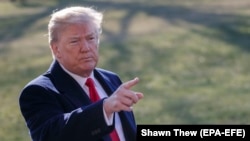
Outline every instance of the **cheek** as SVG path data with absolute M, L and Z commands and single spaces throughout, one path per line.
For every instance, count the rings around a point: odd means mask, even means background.
M 98 59 L 99 54 L 99 50 L 97 49 L 99 49 L 96 45 L 93 49 L 93 51 L 97 59 Z
M 77 51 L 70 49 L 66 47 L 64 48 L 62 48 L 58 50 L 57 56 L 60 58 L 67 59 L 65 60 L 71 59 L 77 56 Z

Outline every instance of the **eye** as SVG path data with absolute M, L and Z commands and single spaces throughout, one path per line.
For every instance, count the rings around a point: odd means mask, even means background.
M 78 42 L 80 40 L 72 40 L 71 39 L 70 44 L 74 44 Z
M 95 36 L 88 36 L 87 39 L 88 40 L 90 41 L 95 40 Z
M 95 34 L 92 34 L 88 36 L 85 38 L 89 41 L 95 41 L 96 39 L 96 38 Z

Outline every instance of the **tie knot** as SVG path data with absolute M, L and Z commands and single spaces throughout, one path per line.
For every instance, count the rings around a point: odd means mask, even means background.
M 94 82 L 92 78 L 87 78 L 86 83 L 85 84 L 89 87 L 94 87 Z

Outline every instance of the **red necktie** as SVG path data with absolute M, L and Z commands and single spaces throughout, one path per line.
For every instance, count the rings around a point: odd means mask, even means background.
M 90 78 L 88 78 L 86 82 L 86 86 L 87 85 L 89 89 L 89 93 L 91 101 L 94 102 L 98 101 L 100 98 L 96 90 L 94 85 L 94 81 Z M 120 141 L 117 133 L 116 130 L 113 130 L 110 134 L 110 136 L 112 140 L 113 141 Z

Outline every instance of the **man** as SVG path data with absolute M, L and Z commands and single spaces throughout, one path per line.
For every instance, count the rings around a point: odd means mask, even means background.
M 101 31 L 101 26 L 103 14 L 91 8 L 85 7 L 68 7 L 52 14 L 51 18 L 48 25 L 48 34 L 49 42 L 52 53 L 54 59 L 48 71 L 28 83 L 21 92 L 19 100 L 20 109 L 29 129 L 32 141 L 113 141 L 112 137 L 114 132 L 118 134 L 118 140 L 123 141 L 136 141 L 136 124 L 132 109 L 133 105 L 143 98 L 143 93 L 132 91 L 131 88 L 138 83 L 139 79 L 135 78 L 129 81 L 122 83 L 119 77 L 114 73 L 105 69 L 96 68 L 98 61 L 98 57 L 99 39 Z M 90 96 L 92 92 L 89 92 L 90 87 L 85 84 L 88 78 L 92 78 L 99 98 L 96 102 L 92 102 Z

